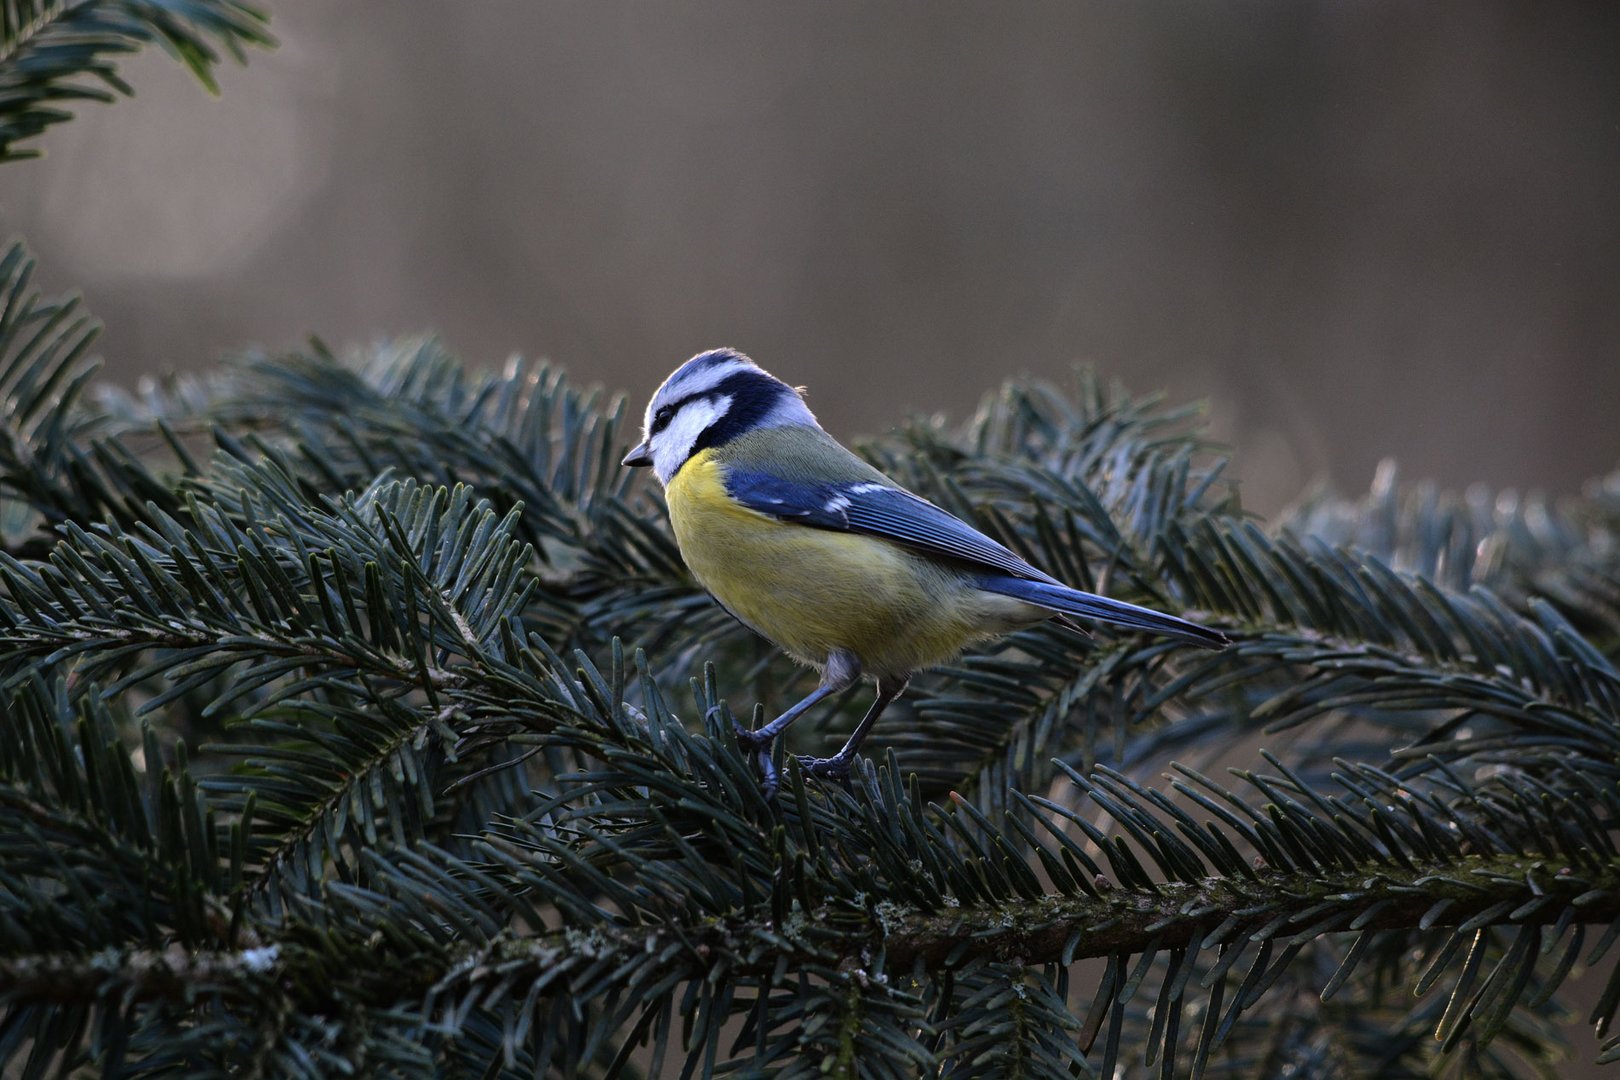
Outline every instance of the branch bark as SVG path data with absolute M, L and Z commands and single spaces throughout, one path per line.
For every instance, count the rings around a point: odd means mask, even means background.
M 697 979 L 721 962 L 730 976 L 767 977 L 808 964 L 842 970 L 950 968 L 978 959 L 1038 965 L 1236 940 L 1259 933 L 1277 940 L 1347 931 L 1456 927 L 1498 908 L 1492 924 L 1553 926 L 1572 907 L 1577 923 L 1608 925 L 1620 918 L 1620 863 L 1597 875 L 1536 858 L 1467 858 L 1396 874 L 1384 868 L 1330 879 L 1265 872 L 1250 880 L 1212 878 L 1197 884 L 1164 883 L 1149 891 L 1110 890 L 1098 896 L 1044 896 L 1029 902 L 958 908 L 936 913 L 902 910 L 841 911 L 791 927 L 747 917 L 688 926 L 595 927 L 588 959 L 569 946 L 567 931 L 499 940 L 478 950 L 447 949 L 439 965 L 424 964 L 419 953 L 390 976 L 385 953 L 365 983 L 379 1004 L 409 1000 L 448 986 L 545 978 L 551 995 L 569 994 L 569 979 L 558 970 L 577 964 L 595 968 L 607 953 L 663 954 Z M 301 997 L 328 983 L 324 973 L 305 972 L 273 944 L 246 950 L 110 949 L 91 954 L 41 954 L 0 958 L 0 1001 L 62 1004 L 106 999 L 186 1001 L 201 991 L 247 1000 L 277 984 Z

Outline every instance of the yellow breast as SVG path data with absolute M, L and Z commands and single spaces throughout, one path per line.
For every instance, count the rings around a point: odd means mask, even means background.
M 1038 609 L 964 587 L 960 573 L 878 538 L 793 524 L 749 509 L 730 498 L 724 489 L 724 468 L 707 449 L 689 459 L 669 483 L 666 494 L 675 535 L 684 559 L 699 583 L 736 617 L 798 659 L 819 667 L 834 649 L 853 651 L 869 674 L 900 676 L 951 659 L 971 642 L 1044 617 Z

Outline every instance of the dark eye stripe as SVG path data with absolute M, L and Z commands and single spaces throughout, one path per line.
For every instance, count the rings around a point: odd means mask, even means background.
M 696 401 L 730 398 L 725 415 L 717 417 L 697 438 L 693 446 L 693 452 L 721 444 L 747 431 L 779 401 L 795 394 L 791 388 L 757 369 L 737 371 L 715 384 L 667 403 L 654 412 L 648 432 L 650 437 L 659 434 L 683 408 Z
M 700 399 L 713 396 L 714 390 L 709 389 L 693 393 L 661 407 L 655 412 L 649 434 L 656 434 L 663 430 L 673 419 L 676 414 L 688 404 Z
M 723 445 L 735 438 L 750 431 L 782 400 L 796 396 L 793 389 L 761 371 L 750 369 L 728 375 L 704 395 L 729 398 L 727 410 L 699 434 L 692 447 L 693 452 Z

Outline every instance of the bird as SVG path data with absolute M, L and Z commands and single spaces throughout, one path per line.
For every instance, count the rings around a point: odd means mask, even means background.
M 906 489 L 843 446 L 820 426 L 800 389 L 776 378 L 735 348 L 718 348 L 699 353 L 676 368 L 655 391 L 645 411 L 641 441 L 621 460 L 625 467 L 650 467 L 662 486 L 680 556 L 699 584 L 738 621 L 820 675 L 815 690 L 757 729 L 736 728 L 739 748 L 756 754 L 767 799 L 780 785 L 772 751 L 775 739 L 817 704 L 870 678 L 876 697 L 841 749 L 829 757 L 800 757 L 805 775 L 846 782 L 861 743 L 916 673 L 949 662 L 973 645 L 1051 619 L 1084 633 L 1078 618 L 1160 635 L 1211 649 L 1229 644 L 1222 632 L 1170 614 L 1071 588 L 957 517 Z

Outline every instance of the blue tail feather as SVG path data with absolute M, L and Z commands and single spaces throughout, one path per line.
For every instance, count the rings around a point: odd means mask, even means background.
M 1140 630 L 1175 638 L 1208 648 L 1221 648 L 1230 642 L 1223 633 L 1177 617 L 1132 604 L 1046 582 L 1008 576 L 994 575 L 981 578 L 979 584 L 984 590 L 1022 600 L 1059 613 L 1076 616 L 1130 629 Z

